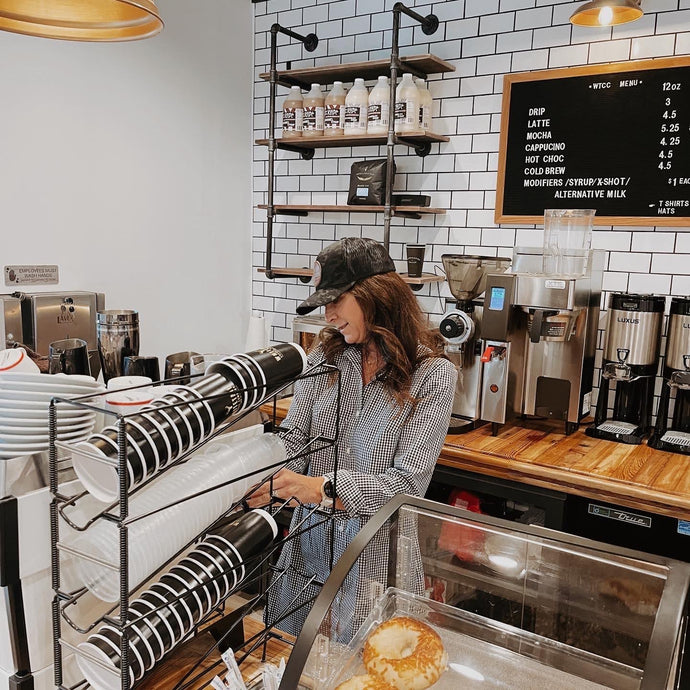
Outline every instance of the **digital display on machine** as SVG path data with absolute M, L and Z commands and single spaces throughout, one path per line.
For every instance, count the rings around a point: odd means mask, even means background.
M 493 286 L 490 292 L 489 309 L 492 310 L 500 311 L 504 309 L 506 291 L 506 287 L 499 287 Z

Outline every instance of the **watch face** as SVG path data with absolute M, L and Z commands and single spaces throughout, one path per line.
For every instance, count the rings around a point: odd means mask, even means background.
M 323 492 L 326 497 L 331 499 L 334 497 L 333 486 L 331 480 L 326 480 L 323 484 Z

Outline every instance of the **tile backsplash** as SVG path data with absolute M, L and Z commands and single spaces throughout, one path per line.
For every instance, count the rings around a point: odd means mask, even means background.
M 690 54 L 690 0 L 644 0 L 645 15 L 635 23 L 609 28 L 572 27 L 568 18 L 579 3 L 553 0 L 449 0 L 431 3 L 409 0 L 405 4 L 423 15 L 434 12 L 441 22 L 436 34 L 427 37 L 409 18 L 402 17 L 400 37 L 401 55 L 432 53 L 454 64 L 455 72 L 429 75 L 428 85 L 433 97 L 433 131 L 450 136 L 449 143 L 435 144 L 425 159 L 400 146 L 396 147 L 396 190 L 430 194 L 432 206 L 448 209 L 445 214 L 413 220 L 392 219 L 389 251 L 401 271 L 405 270 L 404 249 L 406 242 L 427 244 L 425 271 L 441 273 L 441 255 L 445 252 L 510 256 L 515 245 L 541 244 L 541 226 L 494 223 L 503 76 L 507 73 Z M 269 85 L 258 76 L 269 69 L 270 26 L 277 22 L 300 33 L 316 32 L 320 41 L 315 53 L 303 52 L 302 45 L 283 36 L 279 37 L 279 69 L 348 63 L 389 57 L 393 0 L 269 0 L 255 4 L 254 139 L 268 136 Z M 593 248 L 605 251 L 604 306 L 609 291 L 651 292 L 668 296 L 690 294 L 690 227 L 596 226 L 593 233 Z M 350 165 L 366 157 L 385 157 L 385 147 L 316 149 L 313 160 L 307 162 L 294 153 L 276 151 L 275 203 L 346 204 Z M 383 240 L 382 214 L 316 213 L 296 219 L 279 215 L 274 223 L 273 266 L 311 267 L 318 252 L 327 244 L 343 236 L 361 235 Z M 253 209 L 253 307 L 272 322 L 274 341 L 292 340 L 291 324 L 296 305 L 310 293 L 312 286 L 293 279 L 269 280 L 257 270 L 265 264 L 265 210 Z M 416 293 L 423 309 L 438 321 L 450 294 L 444 282 L 425 286 Z M 253 206 L 266 202 L 268 156 L 266 147 L 254 146 Z M 287 89 L 278 86 L 276 127 L 280 127 L 280 108 Z

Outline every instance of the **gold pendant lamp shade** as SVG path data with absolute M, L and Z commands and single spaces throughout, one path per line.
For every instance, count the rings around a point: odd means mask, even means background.
M 593 0 L 579 7 L 570 17 L 570 22 L 575 25 L 584 26 L 607 26 L 621 24 L 637 20 L 645 14 L 641 8 L 641 0 Z
M 0 29 L 12 32 L 48 38 L 82 41 L 126 41 L 147 38 L 159 33 L 164 26 L 153 0 L 0 0 Z

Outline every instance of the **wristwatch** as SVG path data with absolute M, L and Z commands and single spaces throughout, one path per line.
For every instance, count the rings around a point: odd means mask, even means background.
M 335 494 L 332 481 L 329 477 L 325 477 L 321 487 L 321 494 L 322 498 L 319 508 L 329 510 L 333 509 L 335 498 Z

